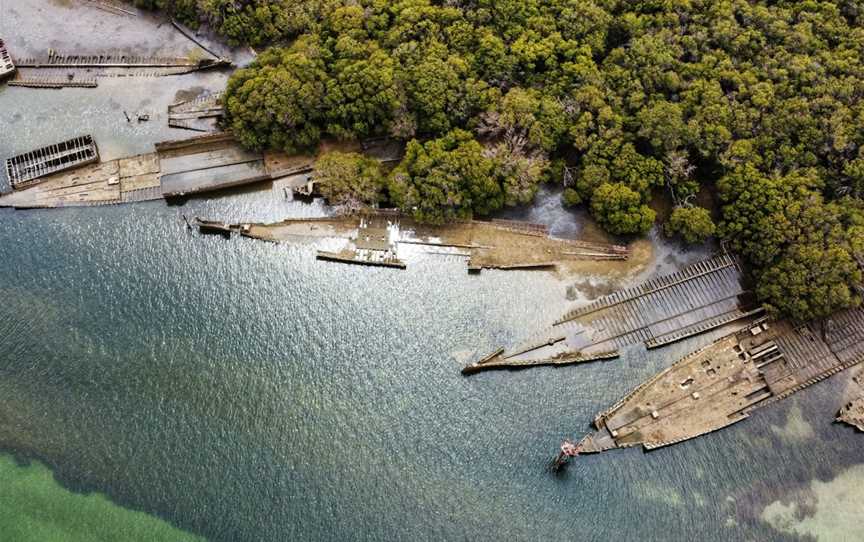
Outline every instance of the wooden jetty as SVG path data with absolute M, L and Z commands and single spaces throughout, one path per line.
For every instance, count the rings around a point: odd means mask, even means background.
M 641 342 L 648 348 L 658 347 L 761 313 L 762 308 L 748 300 L 748 293 L 742 286 L 740 268 L 732 256 L 724 254 L 688 267 L 677 273 L 648 281 L 636 287 L 604 296 L 585 306 L 570 311 L 548 328 L 518 346 L 494 356 L 488 356 L 466 367 L 462 373 L 469 374 L 485 369 L 520 367 L 581 362 L 616 357 L 621 349 Z
M 0 38 L 0 81 L 10 76 L 15 73 L 16 67 L 5 45 L 4 41 Z
M 797 324 L 763 318 L 749 326 L 685 357 L 639 386 L 609 409 L 599 414 L 594 421 L 596 431 L 583 438 L 577 446 L 577 453 L 592 453 L 617 448 L 637 446 L 652 449 L 687 440 L 722 428 L 745 419 L 753 412 L 864 361 L 864 310 L 857 308 L 839 313 L 821 323 Z
M 41 178 L 51 174 L 81 166 L 98 161 L 99 156 L 97 147 L 91 135 L 85 135 L 9 158 L 5 162 L 6 173 L 12 188 L 18 190 L 37 183 Z
M 216 92 L 193 99 L 179 102 L 168 106 L 168 126 L 175 128 L 204 132 L 213 132 L 219 129 L 218 123 L 224 116 L 224 109 L 221 103 L 224 92 Z

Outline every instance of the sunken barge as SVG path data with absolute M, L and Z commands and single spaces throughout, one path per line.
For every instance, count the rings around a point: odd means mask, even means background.
M 513 270 L 550 269 L 583 261 L 623 261 L 629 257 L 629 249 L 623 246 L 552 237 L 544 225 L 506 220 L 472 220 L 437 226 L 421 224 L 396 210 L 384 209 L 370 209 L 359 212 L 339 214 L 334 216 L 303 219 L 291 219 L 269 224 L 231 224 L 196 218 L 196 223 L 202 233 L 213 233 L 230 236 L 232 232 L 250 238 L 274 242 L 330 243 L 341 245 L 340 250 L 318 249 L 316 259 L 334 262 L 403 269 L 407 267 L 399 253 L 411 247 L 424 253 L 458 257 L 466 260 L 468 273 L 478 273 L 483 269 Z
M 86 136 L 26 153 L 6 160 L 6 168 L 13 190 L 0 196 L 0 206 L 22 209 L 88 206 L 139 202 L 191 195 L 265 182 L 294 182 L 298 172 L 310 170 L 313 157 L 303 155 L 289 156 L 278 153 L 257 153 L 244 150 L 229 133 L 214 133 L 187 139 L 157 143 L 155 152 L 101 162 L 93 137 Z

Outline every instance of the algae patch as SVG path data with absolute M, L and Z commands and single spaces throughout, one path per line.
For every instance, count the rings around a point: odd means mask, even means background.
M 126 541 L 198 541 L 203 539 L 178 529 L 160 519 L 142 512 L 132 511 L 116 505 L 100 494 L 81 495 L 67 490 L 59 485 L 48 468 L 37 463 L 19 467 L 10 456 L 0 456 L 0 531 L 3 539 L 24 542 L 62 542 Z

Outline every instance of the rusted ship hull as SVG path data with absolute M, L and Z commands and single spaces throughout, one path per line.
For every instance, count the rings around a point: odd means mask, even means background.
M 757 410 L 864 361 L 864 310 L 852 309 L 838 314 L 821 324 L 794 325 L 783 321 L 774 322 L 764 319 L 683 358 L 640 386 L 594 420 L 597 430 L 579 441 L 579 453 L 587 453 L 636 446 L 652 449 L 687 440 L 725 427 L 745 419 Z

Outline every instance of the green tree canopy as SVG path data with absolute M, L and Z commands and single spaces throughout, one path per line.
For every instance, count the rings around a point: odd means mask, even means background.
M 665 231 L 668 236 L 680 236 L 686 243 L 691 244 L 701 243 L 715 234 L 716 228 L 707 209 L 700 207 L 691 207 L 683 206 L 674 209 L 668 221 L 665 225 Z
M 591 210 L 593 215 L 606 230 L 612 233 L 621 235 L 630 234 L 645 234 L 651 227 L 655 219 L 655 212 L 646 205 L 642 204 L 640 195 L 622 183 L 604 183 L 595 190 L 591 199 Z
M 548 152 L 558 147 L 567 129 L 566 119 L 562 104 L 557 100 L 532 89 L 513 88 L 499 101 L 494 102 L 492 106 L 484 116 L 482 130 L 488 134 L 513 138 L 523 138 L 527 144 Z
M 342 139 L 357 139 L 383 133 L 400 105 L 400 96 L 396 84 L 395 63 L 390 55 L 383 51 L 373 42 L 358 42 L 350 38 L 343 38 L 337 44 L 338 57 L 331 65 L 331 73 L 327 80 L 323 105 L 327 133 Z
M 322 117 L 320 106 L 326 97 L 327 79 L 325 60 L 326 54 L 312 37 L 299 40 L 289 49 L 271 49 L 260 55 L 249 68 L 238 70 L 229 80 L 225 98 L 226 122 L 240 142 L 251 149 L 271 148 L 280 149 L 290 153 L 317 145 L 321 136 L 320 122 Z
M 334 151 L 323 154 L 316 160 L 314 168 L 314 179 L 322 196 L 332 205 L 340 206 L 359 207 L 376 204 L 382 199 L 382 191 L 385 185 L 385 177 L 381 170 L 381 165 L 378 160 L 355 153 L 345 153 Z
M 805 243 L 792 246 L 786 254 L 768 267 L 761 273 L 757 293 L 774 311 L 804 321 L 814 318 L 824 318 L 839 309 L 856 306 L 861 302 L 851 285 L 861 283 L 861 272 L 851 255 L 841 247 L 829 247 L 816 243 Z
M 471 218 L 474 213 L 487 214 L 502 207 L 506 198 L 496 175 L 495 161 L 484 155 L 483 147 L 467 131 L 455 130 L 441 138 L 421 143 L 415 140 L 409 141 L 404 160 L 390 174 L 389 189 L 392 201 L 401 209 L 410 214 L 418 221 L 441 224 L 446 221 Z

